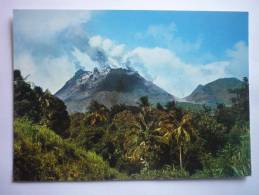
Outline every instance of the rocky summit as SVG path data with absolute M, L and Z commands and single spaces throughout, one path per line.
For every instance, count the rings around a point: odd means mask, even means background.
M 148 96 L 150 102 L 153 104 L 159 103 L 164 104 L 170 101 L 175 100 L 175 97 L 159 87 L 152 82 L 147 80 L 143 77 L 137 72 L 129 69 L 119 68 L 114 69 L 110 68 L 107 68 L 100 70 L 96 68 L 92 71 L 78 70 L 71 79 L 67 81 L 61 89 L 57 91 L 55 95 L 64 101 L 67 107 L 69 112 L 85 112 L 87 109 L 91 101 L 95 100 L 109 108 L 114 105 L 119 104 L 136 105 L 140 97 L 144 96 Z

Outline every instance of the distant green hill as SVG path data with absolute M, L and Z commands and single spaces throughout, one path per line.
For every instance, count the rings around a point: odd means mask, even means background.
M 219 103 L 223 103 L 226 105 L 231 105 L 231 99 L 233 98 L 233 94 L 230 93 L 229 90 L 241 87 L 242 83 L 242 81 L 241 81 L 236 78 L 221 78 L 223 79 L 218 79 L 205 85 L 200 85 L 188 96 L 184 98 L 185 100 L 189 102 L 198 104 L 215 105 Z
M 203 109 L 203 105 L 201 104 L 192 103 L 188 102 L 176 102 L 176 106 L 185 110 L 195 111 L 199 111 Z

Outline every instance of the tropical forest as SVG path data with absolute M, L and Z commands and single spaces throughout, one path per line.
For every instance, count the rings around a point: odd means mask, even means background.
M 141 96 L 134 105 L 118 104 L 107 106 L 93 99 L 85 108 L 83 112 L 70 112 L 63 100 L 38 86 L 33 85 L 24 78 L 19 70 L 14 70 L 14 138 L 13 175 L 14 181 L 84 181 L 172 179 L 189 178 L 193 179 L 204 178 L 238 177 L 251 175 L 250 155 L 248 79 L 244 77 L 240 86 L 228 91 L 232 95 L 231 104 L 218 103 L 213 106 L 203 104 L 187 105 L 172 101 L 165 103 L 153 103 L 148 96 Z

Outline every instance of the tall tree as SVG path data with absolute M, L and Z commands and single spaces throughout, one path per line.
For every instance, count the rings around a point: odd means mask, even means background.
M 43 93 L 43 94 L 40 98 L 40 102 L 42 109 L 42 113 L 43 115 L 41 121 L 58 134 L 64 137 L 68 137 L 68 129 L 70 124 L 70 120 L 69 115 L 66 109 L 66 107 L 63 101 L 58 98 L 54 96 L 48 91 L 47 91 Z
M 66 107 L 63 101 L 54 96 L 48 91 L 43 92 L 41 88 L 36 86 L 32 89 L 30 84 L 24 80 L 19 70 L 14 70 L 14 113 L 15 117 L 24 117 L 24 116 L 28 118 L 34 122 L 38 122 L 43 123 L 53 130 L 58 134 L 62 136 L 66 136 L 67 132 L 66 132 L 69 127 L 70 121 L 68 113 L 66 110 Z
M 14 70 L 14 116 L 17 117 L 25 117 L 23 116 L 30 118 L 32 121 L 37 122 L 40 120 L 40 114 L 41 110 L 38 99 L 35 93 L 31 88 L 30 84 L 26 82 L 22 76 L 20 71 L 18 70 Z
M 191 115 L 188 113 L 184 115 L 179 123 L 177 124 L 177 128 L 174 129 L 172 133 L 175 138 L 178 145 L 179 151 L 179 160 L 180 168 L 183 169 L 183 159 L 182 161 L 183 154 L 183 150 L 185 145 L 191 141 L 191 135 L 195 135 L 196 133 L 192 126 L 191 121 Z
M 148 96 L 144 96 L 140 97 L 138 104 L 140 107 L 147 107 L 151 105 L 149 101 Z
M 248 78 L 246 77 L 243 78 L 243 83 L 241 87 L 236 89 L 230 90 L 230 92 L 236 96 L 232 98 L 233 107 L 232 105 L 232 107 L 238 114 L 237 113 L 238 120 L 242 120 L 247 121 L 249 120 L 249 87 Z
M 185 113 L 181 119 L 180 118 L 180 122 L 176 117 L 175 114 L 171 112 L 169 112 L 165 118 L 161 119 L 159 126 L 155 131 L 159 132 L 159 136 L 156 136 L 157 141 L 159 141 L 165 144 L 169 145 L 171 140 L 175 139 L 178 146 L 179 154 L 179 164 L 181 169 L 183 169 L 183 154 L 184 148 L 191 140 L 191 136 L 196 135 L 196 131 L 194 129 L 191 120 L 192 122 L 192 118 L 190 114 L 191 113 Z
M 107 121 L 109 118 L 109 110 L 104 105 L 100 104 L 96 101 L 92 101 L 89 106 L 88 108 L 89 112 L 86 115 L 86 124 L 91 126 L 100 125 Z

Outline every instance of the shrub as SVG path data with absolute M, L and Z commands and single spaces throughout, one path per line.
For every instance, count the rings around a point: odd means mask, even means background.
M 205 154 L 202 159 L 203 169 L 204 170 L 198 171 L 192 176 L 193 178 L 210 177 L 231 177 L 235 176 L 239 177 L 243 176 L 247 176 L 251 174 L 250 153 L 249 135 L 248 131 L 240 136 L 240 145 L 235 145 L 227 144 L 222 151 L 219 152 L 216 157 L 215 157 L 210 154 Z
M 183 169 L 178 168 L 174 166 L 165 165 L 162 169 L 153 170 L 147 169 L 145 168 L 141 170 L 139 174 L 133 174 L 131 177 L 134 179 L 172 179 L 185 178 L 189 176 L 189 173 Z
M 47 127 L 33 124 L 27 119 L 16 119 L 14 123 L 14 181 L 52 181 L 98 180 L 122 178 L 124 176 L 115 170 L 110 168 L 108 164 L 99 156 L 96 153 L 88 151 L 64 140 Z

